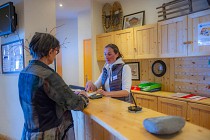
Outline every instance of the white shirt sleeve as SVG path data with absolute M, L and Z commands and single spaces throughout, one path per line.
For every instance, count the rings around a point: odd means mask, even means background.
M 132 83 L 132 77 L 131 70 L 130 66 L 125 64 L 123 68 L 122 75 L 122 90 L 126 90 L 126 91 L 130 92 L 131 87 Z
M 96 80 L 94 84 L 97 88 L 98 90 L 102 85 L 102 73 L 101 73 L 97 80 L 97 82 Z

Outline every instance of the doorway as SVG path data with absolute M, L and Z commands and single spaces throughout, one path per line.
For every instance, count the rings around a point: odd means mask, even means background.
M 91 39 L 85 39 L 87 40 L 83 40 L 83 44 L 84 56 L 84 86 L 86 85 L 87 81 L 92 80 L 92 50 L 91 43 Z

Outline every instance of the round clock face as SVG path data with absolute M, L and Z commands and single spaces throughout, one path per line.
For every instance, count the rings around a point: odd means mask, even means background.
M 159 77 L 163 76 L 166 72 L 166 65 L 162 60 L 159 60 L 155 61 L 152 65 L 152 71 L 155 76 Z

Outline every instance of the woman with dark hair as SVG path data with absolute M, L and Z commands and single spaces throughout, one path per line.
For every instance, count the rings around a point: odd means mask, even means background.
M 104 55 L 106 62 L 103 68 L 103 70 L 97 81 L 94 83 L 93 83 L 90 81 L 89 80 L 86 84 L 86 91 L 98 91 L 96 92 L 102 94 L 105 96 L 106 96 L 118 99 L 124 101 L 129 101 L 129 95 L 132 82 L 131 77 L 131 70 L 129 66 L 130 65 L 125 65 L 125 64 L 122 60 L 122 55 L 119 50 L 117 46 L 114 44 L 107 44 L 109 45 L 105 46 L 104 53 Z M 102 87 L 102 89 L 98 89 L 101 87 Z
M 59 41 L 53 36 L 49 34 L 45 33 L 35 33 L 29 45 L 30 54 L 32 55 L 32 59 L 29 64 L 25 69 L 21 71 L 18 82 L 19 94 L 20 103 L 24 114 L 24 119 L 25 121 L 22 136 L 22 140 L 54 139 L 59 140 L 67 139 L 74 140 L 74 135 L 73 122 L 72 115 L 70 110 L 83 110 L 88 104 L 88 99 L 86 94 L 84 91 L 79 93 L 78 95 L 74 93 L 57 73 L 52 69 L 48 65 L 52 64 L 56 56 L 59 52 L 60 46 Z

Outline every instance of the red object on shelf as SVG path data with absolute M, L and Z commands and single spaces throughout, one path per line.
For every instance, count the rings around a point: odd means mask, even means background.
M 194 94 L 190 94 L 182 97 L 180 98 L 188 98 L 193 96 L 197 96 Z
M 136 86 L 132 86 L 131 89 L 132 90 L 139 90 L 140 92 L 140 87 Z

